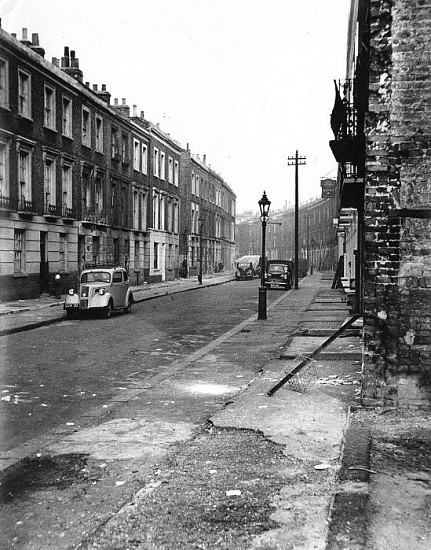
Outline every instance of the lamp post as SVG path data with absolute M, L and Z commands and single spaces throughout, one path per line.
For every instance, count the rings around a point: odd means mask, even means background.
M 262 197 L 258 202 L 260 210 L 260 216 L 262 224 L 262 250 L 261 273 L 261 284 L 259 288 L 258 313 L 258 319 L 263 320 L 267 319 L 267 299 L 265 281 L 266 262 L 265 259 L 265 236 L 267 221 L 269 216 L 270 202 L 267 197 L 265 191 L 264 192 Z
M 203 252 L 202 248 L 203 238 L 203 227 L 204 221 L 205 221 L 203 217 L 198 218 L 200 230 L 199 237 L 199 246 L 200 250 L 199 259 L 199 268 L 198 281 L 199 285 L 202 285 L 202 273 L 203 269 L 202 268 Z

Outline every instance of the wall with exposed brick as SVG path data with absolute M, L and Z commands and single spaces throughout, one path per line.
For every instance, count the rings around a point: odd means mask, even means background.
M 369 108 L 366 120 L 366 170 L 364 268 L 364 335 L 363 402 L 367 404 L 388 404 L 417 407 L 431 407 L 431 231 L 429 219 L 421 219 L 411 212 L 409 216 L 394 216 L 396 210 L 426 208 L 431 207 L 431 35 L 429 31 L 431 23 L 431 0 L 370 0 L 370 41 Z

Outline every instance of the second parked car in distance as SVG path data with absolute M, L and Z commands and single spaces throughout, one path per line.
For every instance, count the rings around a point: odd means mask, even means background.
M 288 260 L 268 260 L 266 264 L 265 283 L 266 288 L 281 288 L 285 290 L 291 289 L 293 283 L 294 263 Z

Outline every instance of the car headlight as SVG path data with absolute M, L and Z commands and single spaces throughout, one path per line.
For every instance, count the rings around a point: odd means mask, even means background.
M 75 292 L 74 289 L 69 289 L 68 294 L 72 296 L 76 293 Z
M 104 295 L 105 293 L 105 288 L 99 288 L 98 291 L 99 295 Z

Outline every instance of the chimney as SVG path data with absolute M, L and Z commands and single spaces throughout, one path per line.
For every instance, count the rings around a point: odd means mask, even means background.
M 106 89 L 106 84 L 102 84 L 102 89 L 98 93 L 99 97 L 109 105 L 111 102 L 111 95 Z
M 32 41 L 31 46 L 30 46 L 33 51 L 38 54 L 43 58 L 45 54 L 45 50 L 39 45 L 39 37 L 38 33 L 33 33 L 32 36 Z
M 32 43 L 28 40 L 27 33 L 28 28 L 22 28 L 22 36 L 21 43 L 27 46 L 30 46 L 31 44 Z
M 97 84 L 93 84 L 93 91 L 96 92 L 98 91 L 98 86 Z
M 69 49 L 68 47 L 64 47 L 64 55 L 61 59 L 61 67 L 63 70 L 67 68 L 69 68 L 70 64 Z
M 70 57 L 69 54 L 69 48 L 65 46 L 64 51 L 64 58 L 62 56 L 61 67 L 70 77 L 74 78 L 80 82 L 83 82 L 83 72 L 79 68 L 79 59 L 75 57 L 75 51 L 70 51 Z
M 133 105 L 133 117 L 136 118 L 137 116 L 137 105 Z
M 203 154 L 203 162 L 206 166 L 206 154 Z
M 123 104 L 119 105 L 118 100 L 118 98 L 114 98 L 114 109 L 122 116 L 126 118 L 130 118 L 130 108 L 126 103 L 126 99 L 122 97 L 122 103 Z
M 52 59 L 52 64 L 57 67 L 61 66 L 60 65 L 60 60 L 58 58 L 54 57 Z
M 141 119 L 145 119 L 145 115 L 144 111 L 141 111 L 140 113 L 140 117 Z

